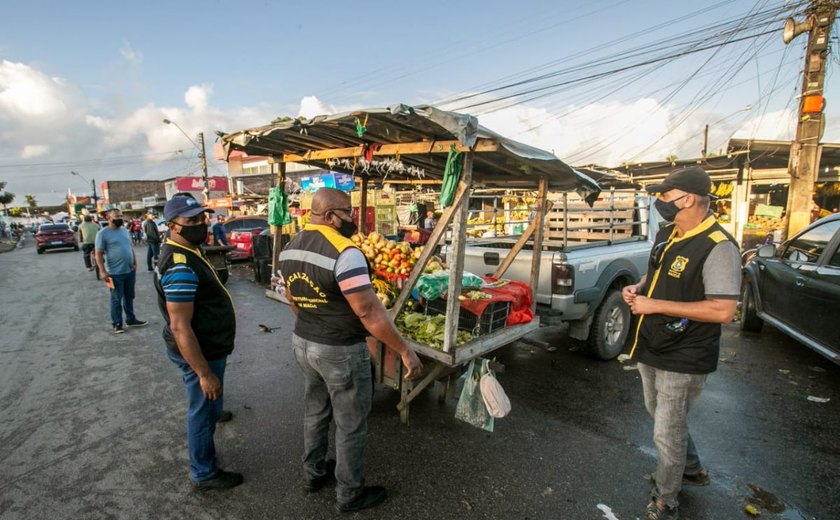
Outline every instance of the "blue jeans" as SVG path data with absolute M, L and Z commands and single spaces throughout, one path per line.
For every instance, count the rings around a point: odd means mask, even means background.
M 677 496 L 681 489 L 683 475 L 696 475 L 702 468 L 699 457 L 693 440 L 688 430 L 688 413 L 691 406 L 700 396 L 707 376 L 703 374 L 689 374 L 673 372 L 654 368 L 638 362 L 638 369 L 642 380 L 646 410 L 654 419 L 654 442 L 658 452 L 657 465 L 651 494 L 652 498 L 661 498 L 669 507 L 677 507 L 678 503 Z
M 214 439 L 216 424 L 222 412 L 223 397 L 213 400 L 207 399 L 201 389 L 198 375 L 182 357 L 167 348 L 167 354 L 171 361 L 181 370 L 188 401 L 188 408 L 186 426 L 188 448 L 190 463 L 190 474 L 193 481 L 199 482 L 214 478 L 217 472 L 216 453 Z M 224 390 L 224 376 L 227 356 L 208 361 L 209 368 L 219 379 Z
M 364 342 L 345 346 L 326 345 L 306 340 L 294 334 L 292 340 L 295 358 L 303 373 L 305 381 L 304 406 L 304 449 L 303 464 L 306 477 L 311 479 L 325 474 L 325 459 L 328 448 L 328 436 L 331 419 L 335 421 L 337 499 L 339 503 L 347 503 L 358 497 L 364 486 L 363 466 L 366 443 L 367 421 L 372 399 L 372 385 L 369 352 Z
M 127 323 L 136 321 L 136 317 L 134 313 L 133 302 L 135 295 L 136 272 L 132 271 L 128 273 L 115 275 L 109 275 L 113 282 L 114 288 L 110 290 L 111 319 L 114 326 L 123 324 L 122 313 L 124 308 Z
M 153 270 L 154 266 L 153 261 L 156 262 L 159 256 L 160 248 L 160 242 L 147 242 L 147 266 L 149 271 Z

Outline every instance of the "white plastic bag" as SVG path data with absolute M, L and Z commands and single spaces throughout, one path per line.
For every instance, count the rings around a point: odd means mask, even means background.
M 480 381 L 480 390 L 486 408 L 488 412 L 492 417 L 497 418 L 505 417 L 511 410 L 511 403 L 503 388 L 496 378 L 493 372 L 487 366 L 486 359 L 483 367 L 485 370 L 482 374 Z

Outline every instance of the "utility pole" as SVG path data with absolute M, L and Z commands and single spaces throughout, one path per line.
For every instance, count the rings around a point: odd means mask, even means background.
M 96 191 L 95 179 L 91 180 L 92 193 L 92 197 L 94 208 L 94 213 L 98 213 L 98 197 Z
M 201 161 L 202 171 L 203 189 L 204 201 L 206 204 L 209 200 L 209 184 L 206 158 L 204 136 L 203 132 L 198 132 L 198 139 L 200 144 L 199 157 Z
M 798 35 L 808 31 L 808 38 L 795 142 L 791 146 L 788 170 L 791 176 L 788 196 L 786 218 L 786 239 L 810 224 L 810 219 L 814 187 L 818 174 L 821 151 L 820 140 L 824 131 L 825 121 L 823 92 L 830 31 L 837 9 L 832 0 L 812 0 L 806 21 L 797 24 L 793 19 L 788 19 L 785 24 L 783 36 L 784 43 L 788 43 Z
M 706 124 L 704 130 L 704 143 L 702 151 L 702 157 L 706 158 L 708 151 L 708 142 L 709 126 L 710 125 Z

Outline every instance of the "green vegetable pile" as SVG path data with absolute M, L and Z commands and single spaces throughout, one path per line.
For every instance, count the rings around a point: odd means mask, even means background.
M 446 328 L 446 319 L 444 315 L 429 316 L 418 312 L 403 312 L 397 317 L 396 322 L 397 329 L 405 336 L 419 343 L 427 345 L 438 350 L 442 350 L 444 341 L 444 336 Z M 467 331 L 462 331 L 458 330 L 456 338 L 456 345 L 462 345 L 472 340 L 472 334 Z

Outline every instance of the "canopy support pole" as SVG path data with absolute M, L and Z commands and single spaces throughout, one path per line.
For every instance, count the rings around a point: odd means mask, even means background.
M 462 288 L 462 277 L 463 273 L 468 213 L 468 203 L 469 197 L 467 196 L 459 203 L 453 223 L 453 239 L 451 249 L 451 255 L 447 256 L 450 278 L 447 295 L 446 318 L 446 326 L 444 338 L 443 351 L 447 353 L 453 351 L 456 346 L 460 306 L 459 298 Z M 467 187 L 467 192 L 471 188 L 472 180 L 473 152 L 467 152 L 464 158 L 462 181 Z
M 536 214 L 532 223 L 537 223 L 534 232 L 534 244 L 532 253 L 532 257 L 530 278 L 531 294 L 532 298 L 531 307 L 532 312 L 536 313 L 537 295 L 539 277 L 541 256 L 543 245 L 544 231 L 545 227 L 543 224 L 545 217 L 547 206 L 547 180 L 544 175 L 540 177 L 538 190 Z

